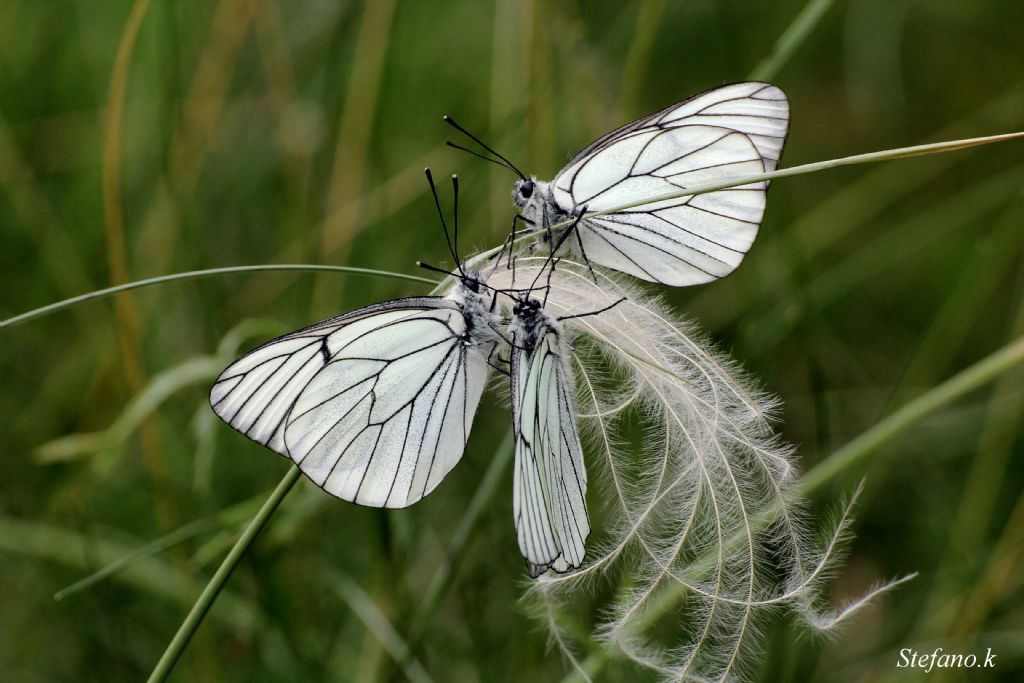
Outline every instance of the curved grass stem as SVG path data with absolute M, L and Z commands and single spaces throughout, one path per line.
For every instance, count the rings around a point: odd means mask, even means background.
M 203 591 L 158 662 L 148 679 L 148 683 L 158 683 L 166 680 L 181 655 L 239 562 L 301 475 L 301 470 L 297 467 L 292 467 L 277 486 L 231 549 Z
M 323 271 L 383 277 L 433 285 L 437 284 L 436 280 L 418 276 L 379 270 L 353 267 L 304 264 L 262 264 L 260 265 L 240 266 L 206 269 L 161 276 L 127 283 L 77 296 L 20 314 L 0 322 L 0 328 L 8 327 L 50 314 L 79 303 L 110 297 L 121 292 L 166 283 L 195 279 L 217 275 L 262 271 L 303 271 L 314 272 Z
M 764 173 L 734 178 L 696 186 L 588 213 L 583 217 L 588 218 L 599 217 L 648 205 L 755 183 L 808 174 L 841 167 L 901 159 L 960 150 L 982 145 L 1024 137 L 1024 131 L 1010 133 L 925 144 L 861 154 L 800 165 Z M 571 226 L 576 219 L 572 218 L 550 226 L 551 231 Z
M 922 419 L 964 395 L 994 380 L 1024 361 L 1024 336 L 1012 342 L 905 405 L 854 439 L 804 475 L 796 487 L 803 494 L 812 492 L 842 472 L 862 462 L 872 453 Z

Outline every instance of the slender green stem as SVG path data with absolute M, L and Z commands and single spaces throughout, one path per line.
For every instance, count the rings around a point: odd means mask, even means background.
M 912 146 L 862 154 L 806 164 L 764 173 L 728 179 L 643 199 L 585 214 L 585 218 L 597 217 L 629 210 L 634 208 L 754 183 L 807 174 L 847 166 L 886 161 L 960 150 L 976 146 L 1024 137 L 1024 131 L 1004 134 Z M 571 225 L 576 219 L 572 218 L 550 226 L 552 230 Z
M 840 473 L 863 461 L 867 456 L 923 418 L 971 391 L 995 379 L 1015 366 L 1024 362 L 1024 337 L 1021 337 L 910 402 L 860 435 L 803 476 L 798 485 L 800 493 L 811 493 Z
M 55 312 L 79 303 L 108 297 L 121 292 L 164 283 L 188 280 L 218 275 L 260 271 L 288 271 L 333 272 L 386 277 L 433 285 L 437 284 L 436 280 L 413 275 L 379 270 L 354 267 L 302 264 L 264 264 L 206 269 L 161 276 L 123 284 L 77 296 L 58 302 L 0 321 L 0 328 L 7 327 Z
M 1011 514 L 995 546 L 987 530 L 993 529 L 1002 492 L 1014 487 L 1013 480 L 1007 478 L 1024 412 L 1024 397 L 1020 390 L 1024 383 L 1024 372 L 1017 368 L 999 379 L 989 397 L 976 448 L 960 494 L 957 512 L 950 525 L 943 559 L 939 564 L 907 642 L 921 642 L 924 638 L 941 633 L 964 633 L 964 615 L 985 612 L 988 600 L 999 593 L 983 580 L 971 581 L 975 589 L 962 591 L 957 588 L 967 570 L 975 577 L 991 576 L 1004 557 L 998 550 L 1013 536 L 1014 518 L 1024 511 L 1024 498 L 1019 499 L 1017 513 Z M 1016 320 L 1013 327 L 1016 334 L 1024 336 L 1024 297 L 1018 297 Z M 988 289 L 985 285 L 972 287 L 973 280 L 964 279 L 970 298 L 974 298 L 977 311 L 983 310 L 978 294 Z M 1000 281 L 998 275 L 991 279 L 977 272 L 970 272 L 983 283 Z M 1008 261 L 1019 254 L 1019 250 L 1004 247 L 996 253 L 1007 252 Z M 1006 221 L 1018 231 L 1021 223 Z M 956 319 L 971 319 L 967 314 Z
M 300 477 L 302 471 L 297 467 L 292 467 L 277 486 L 231 549 L 181 625 L 148 679 L 149 683 L 157 683 L 166 680 L 178 659 L 188 644 L 235 568 L 282 501 Z
M 764 81 L 774 78 L 781 69 L 789 60 L 797 49 L 807 38 L 833 4 L 835 0 L 810 0 L 777 41 L 771 53 L 758 64 L 752 72 L 750 76 L 752 80 Z

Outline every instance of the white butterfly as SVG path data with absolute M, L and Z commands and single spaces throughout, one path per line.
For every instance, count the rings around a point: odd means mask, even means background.
M 510 325 L 511 394 L 516 442 L 514 480 L 514 515 L 519 547 L 534 578 L 550 569 L 561 572 L 580 566 L 585 556 L 585 542 L 590 530 L 586 504 L 587 477 L 573 407 L 571 377 L 567 366 L 559 322 L 544 311 L 539 300 L 527 297 L 516 303 Z
M 368 506 L 404 508 L 429 494 L 461 458 L 487 376 L 489 357 L 499 339 L 491 327 L 499 322 L 477 273 L 465 272 L 447 296 L 410 297 L 376 304 L 311 326 L 266 343 L 235 361 L 222 373 L 212 388 L 210 400 L 215 412 L 240 433 L 293 460 L 314 483 L 338 498 Z
M 649 281 L 676 286 L 698 285 L 727 275 L 737 267 L 754 240 L 764 212 L 767 183 L 761 182 L 709 193 L 644 204 L 598 216 L 584 216 L 578 224 L 547 235 L 550 226 L 571 221 L 583 213 L 601 212 L 692 187 L 775 170 L 788 129 L 789 107 L 782 90 L 766 83 L 744 82 L 710 90 L 605 134 L 578 154 L 549 182 L 527 179 L 512 164 L 471 135 L 473 139 L 521 176 L 512 193 L 523 217 L 555 251 L 565 241 L 589 261 Z

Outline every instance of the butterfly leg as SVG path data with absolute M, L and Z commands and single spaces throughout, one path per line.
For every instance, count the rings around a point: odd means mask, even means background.
M 556 258 L 551 261 L 551 265 L 548 272 L 545 288 L 545 295 L 542 303 L 542 307 L 546 307 L 551 288 L 551 281 L 559 259 Z
M 487 360 L 488 365 L 489 365 L 500 373 L 506 376 L 510 376 L 510 371 L 509 369 L 498 364 L 499 363 L 504 363 L 505 365 L 509 365 L 509 361 L 500 357 L 495 358 L 495 355 L 499 347 L 497 342 L 491 344 L 491 349 L 488 355 Z
M 557 320 L 561 321 L 597 315 L 613 308 L 627 299 L 627 297 L 622 297 L 611 304 L 600 309 L 583 313 L 558 317 Z
M 513 256 L 515 242 L 518 236 L 517 227 L 517 222 L 521 221 L 532 226 L 534 223 L 521 214 L 516 214 L 512 220 L 512 228 L 510 233 L 507 237 L 494 261 L 494 266 L 492 273 L 499 267 L 502 257 L 507 259 L 506 269 L 514 269 Z M 506 258 L 506 248 L 508 253 Z
M 508 238 L 509 250 L 509 267 L 511 267 L 511 262 L 514 245 L 517 235 L 516 228 L 517 230 L 517 221 L 521 221 L 524 223 L 532 226 L 534 223 L 522 215 L 517 213 L 513 218 L 512 223 L 512 231 Z
M 501 261 L 505 256 L 506 249 L 508 249 L 508 259 L 511 260 L 512 252 L 512 246 L 514 242 L 516 234 L 516 223 L 520 216 L 517 214 L 512 221 L 512 229 L 510 233 L 506 238 L 498 254 L 494 260 L 495 265 L 492 273 L 497 269 Z M 510 263 L 506 266 L 510 268 Z
M 579 223 L 583 216 L 585 209 L 580 213 L 573 225 L 572 229 L 575 235 L 576 241 L 581 255 L 590 273 L 591 277 L 595 284 L 597 284 L 596 274 L 589 259 L 586 254 L 579 231 Z
M 595 284 L 597 284 L 596 274 L 589 259 L 586 254 L 580 234 L 580 224 L 587 211 L 587 206 L 586 205 L 574 211 L 572 224 L 563 231 L 560 235 L 557 243 L 552 250 L 552 255 L 556 252 L 568 238 L 570 234 L 575 236 L 580 255 L 585 263 Z
M 519 345 L 512 339 L 508 338 L 496 324 L 492 323 L 488 323 L 488 326 L 507 344 L 512 348 L 523 350 L 525 348 Z

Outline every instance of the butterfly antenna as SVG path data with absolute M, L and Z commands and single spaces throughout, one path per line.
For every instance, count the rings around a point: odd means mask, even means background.
M 479 153 L 473 150 L 448 140 L 445 145 L 470 154 L 485 161 L 489 162 L 516 173 L 518 172 L 501 161 L 497 159 Z
M 490 285 L 482 280 L 467 278 L 471 280 L 481 287 L 494 293 L 496 298 L 498 294 L 503 294 L 510 297 L 515 293 L 523 291 L 511 288 L 498 288 Z M 417 267 L 451 277 L 462 278 L 463 276 L 460 272 L 447 270 L 422 261 L 416 261 Z
M 442 118 L 446 123 L 465 135 L 482 147 L 483 149 L 492 154 L 506 164 L 508 168 L 515 172 L 519 176 L 521 180 L 527 180 L 526 176 L 510 161 L 505 157 L 492 148 L 487 145 L 474 135 L 461 126 L 453 119 L 447 115 Z
M 416 266 L 426 270 L 453 277 L 457 277 L 460 275 L 456 272 L 452 272 L 432 265 L 425 262 L 420 261 L 416 261 Z
M 462 262 L 459 257 L 458 242 L 459 231 L 458 230 L 458 207 L 459 187 L 457 175 L 453 174 L 451 178 L 453 189 L 453 251 L 459 271 L 463 273 L 465 272 L 462 267 Z
M 461 276 L 465 276 L 452 242 L 443 213 L 434 181 L 429 167 L 425 169 L 425 173 L 435 204 L 436 209 L 441 222 L 446 241 L 450 252 L 455 260 L 459 272 Z
M 500 266 L 501 260 L 505 254 L 505 250 L 509 248 L 510 241 L 507 237 L 498 254 L 493 259 L 493 265 L 489 273 L 488 277 L 493 276 Z

